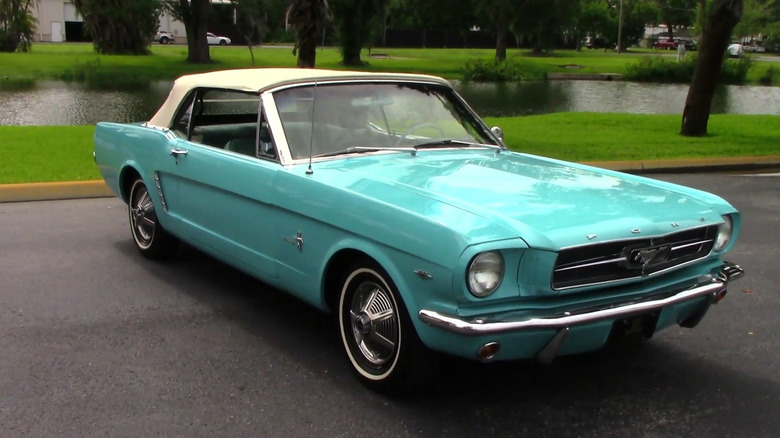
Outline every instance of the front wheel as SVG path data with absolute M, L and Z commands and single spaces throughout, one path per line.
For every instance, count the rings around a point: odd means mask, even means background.
M 395 287 L 384 270 L 372 261 L 366 260 L 353 265 L 343 281 L 338 303 L 338 326 L 341 339 L 349 361 L 362 383 L 374 390 L 389 393 L 404 393 L 417 387 L 433 368 L 432 354 L 419 340 L 402 301 Z
M 225 46 L 227 44 L 226 41 L 227 40 L 220 40 L 219 43 L 220 46 Z
M 128 205 L 128 212 L 131 231 L 136 246 L 143 256 L 152 259 L 159 260 L 171 257 L 176 251 L 178 244 L 178 240 L 163 229 L 158 220 L 153 202 L 143 180 L 139 179 L 132 184 Z

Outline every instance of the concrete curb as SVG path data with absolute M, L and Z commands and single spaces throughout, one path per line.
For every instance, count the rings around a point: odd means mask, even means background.
M 780 170 L 780 155 L 775 156 L 698 159 L 658 160 L 630 161 L 610 161 L 584 162 L 584 164 L 607 169 L 637 174 L 681 173 L 704 172 L 751 172 L 769 170 Z M 0 185 L 0 203 L 7 202 L 13 202 L 112 197 L 113 193 L 103 181 L 95 181 L 13 184 Z
M 654 160 L 626 161 L 607 161 L 585 162 L 583 164 L 629 173 L 640 174 L 679 173 L 712 172 L 750 172 L 780 169 L 780 155 L 773 156 L 716 158 L 698 159 Z
M 82 198 L 90 198 L 109 197 L 114 195 L 104 181 L 100 180 L 98 181 L 87 181 L 43 183 L 14 184 L 0 185 L 0 202 L 12 202 L 69 199 Z

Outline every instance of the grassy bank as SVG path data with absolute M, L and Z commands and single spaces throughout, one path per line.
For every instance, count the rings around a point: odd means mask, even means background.
M 488 125 L 500 125 L 504 131 L 507 145 L 515 150 L 573 161 L 605 161 L 731 157 L 780 155 L 780 117 L 768 115 L 711 115 L 708 127 L 709 135 L 700 138 L 684 137 L 679 135 L 681 115 L 608 114 L 598 113 L 556 113 L 546 115 L 504 118 L 485 118 Z
M 680 120 L 679 115 L 641 115 L 585 113 L 559 113 L 537 116 L 485 119 L 489 125 L 500 125 L 504 130 L 506 144 L 514 150 L 573 161 L 636 160 L 780 155 L 780 117 L 745 115 L 715 115 L 711 117 L 708 136 L 701 138 L 687 138 L 678 135 Z M 0 152 L 5 159 L 0 171 L 0 183 L 52 182 L 101 179 L 91 155 L 94 126 L 0 126 Z
M 151 45 L 152 54 L 148 56 L 100 55 L 94 53 L 91 45 L 84 43 L 59 43 L 55 44 L 37 43 L 31 53 L 0 53 L 0 85 L 3 79 L 16 82 L 34 79 L 59 79 L 113 84 L 124 83 L 142 83 L 157 80 L 169 80 L 185 74 L 220 69 L 244 68 L 253 66 L 248 48 L 244 46 L 210 47 L 213 63 L 208 65 L 196 65 L 184 63 L 188 49 L 183 45 Z M 370 57 L 368 51 L 363 51 L 363 59 L 368 62 L 364 70 L 426 73 L 453 79 L 462 79 L 464 66 L 469 62 L 493 59 L 494 51 L 490 49 L 396 49 L 374 48 Z M 629 53 L 620 54 L 598 50 L 558 50 L 546 56 L 530 57 L 528 49 L 509 49 L 507 57 L 518 63 L 528 78 L 543 78 L 548 73 L 574 72 L 583 73 L 624 73 L 627 64 L 635 63 L 644 56 L 670 55 L 664 51 L 636 49 Z M 265 47 L 254 49 L 256 67 L 294 67 L 296 63 L 291 47 Z M 341 59 L 338 49 L 331 47 L 317 51 L 317 68 L 344 69 L 339 63 Z M 773 62 L 758 61 L 747 78 L 752 83 L 756 83 Z

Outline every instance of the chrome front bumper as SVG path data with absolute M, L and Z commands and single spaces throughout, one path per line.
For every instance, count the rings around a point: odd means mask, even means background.
M 463 335 L 477 335 L 503 333 L 526 330 L 547 329 L 566 330 L 572 326 L 612 319 L 623 318 L 649 312 L 671 305 L 706 296 L 711 298 L 711 303 L 715 303 L 725 295 L 728 282 L 744 276 L 744 270 L 734 263 L 725 263 L 717 275 L 693 287 L 664 298 L 613 304 L 600 308 L 591 308 L 580 311 L 566 312 L 554 316 L 521 320 L 511 320 L 489 321 L 479 318 L 471 320 L 465 320 L 457 316 L 444 314 L 429 310 L 420 310 L 418 314 L 420 320 L 432 326 Z

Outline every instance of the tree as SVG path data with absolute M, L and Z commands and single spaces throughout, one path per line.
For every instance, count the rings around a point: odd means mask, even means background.
M 553 49 L 558 38 L 567 34 L 576 38 L 576 19 L 580 11 L 580 0 L 525 0 L 518 5 L 517 17 L 511 31 L 530 35 L 533 42 L 533 54 L 539 54 L 543 51 L 548 51 Z M 567 29 L 574 32 L 566 32 Z
M 620 6 L 621 0 L 582 0 L 581 9 L 577 22 L 583 32 L 603 38 L 610 47 L 618 43 L 618 33 L 621 34 L 619 51 L 625 51 L 625 48 L 640 41 L 644 36 L 646 23 L 653 22 L 657 17 L 658 12 L 653 4 L 640 0 L 622 0 L 623 11 L 622 30 L 620 26 Z
M 669 38 L 672 39 L 674 35 L 674 27 L 688 27 L 694 24 L 696 16 L 696 4 L 697 0 L 654 0 L 659 11 L 658 16 L 658 21 L 666 26 L 669 34 Z
M 477 0 L 475 5 L 478 15 L 484 17 L 490 24 L 496 36 L 496 41 L 495 60 L 502 61 L 506 60 L 507 40 L 507 35 L 510 28 L 516 18 L 519 14 L 519 8 L 525 4 L 527 0 L 522 1 L 510 0 Z
M 324 28 L 326 23 L 329 19 L 329 9 L 327 0 L 295 0 L 288 10 L 288 22 L 295 29 L 296 35 L 293 53 L 298 55 L 297 62 L 297 66 L 303 68 L 314 68 L 316 60 L 316 51 L 317 43 Z
M 612 8 L 605 0 L 582 0 L 581 7 L 577 21 L 577 24 L 580 31 L 591 36 L 603 38 L 607 43 L 612 44 L 616 43 L 617 37 L 617 27 L 618 29 L 617 17 L 612 15 Z
M 261 41 L 267 28 L 268 16 L 266 9 L 264 0 L 231 0 L 231 4 L 236 12 L 236 29 L 246 40 L 251 59 L 252 65 L 255 66 L 255 59 L 253 49 L 254 44 Z
M 30 9 L 34 2 L 31 0 L 0 0 L 0 52 L 13 52 L 17 50 L 28 51 L 36 29 L 36 21 Z
M 653 4 L 640 0 L 611 0 L 615 7 L 616 13 L 619 17 L 619 3 L 622 1 L 623 5 L 623 25 L 621 30 L 622 36 L 620 43 L 620 47 L 617 48 L 619 52 L 624 52 L 627 46 L 638 43 L 644 36 L 646 24 L 652 22 L 658 15 L 658 10 Z
M 716 0 L 710 11 L 700 42 L 699 51 L 692 81 L 686 100 L 682 118 L 681 134 L 685 136 L 701 136 L 706 135 L 712 100 L 720 74 L 725 52 L 727 48 L 734 28 L 741 18 L 743 6 L 743 0 Z
M 160 6 L 157 0 L 74 0 L 73 4 L 84 20 L 85 29 L 92 38 L 95 51 L 104 54 L 129 54 L 140 55 L 149 53 L 148 46 L 158 26 L 160 10 Z
M 208 20 L 211 4 L 210 0 L 161 0 L 165 10 L 171 14 L 174 18 L 184 23 L 187 36 L 188 52 L 187 62 L 203 64 L 211 63 L 210 53 L 206 37 Z
M 384 7 L 386 0 L 331 0 L 330 5 L 336 25 L 342 56 L 342 64 L 349 66 L 359 66 L 363 65 L 360 54 L 363 46 L 370 40 L 373 21 Z
M 767 35 L 776 34 L 780 28 L 780 0 L 743 0 L 743 13 L 739 24 L 735 27 L 734 32 L 736 36 L 748 38 L 763 35 Z

